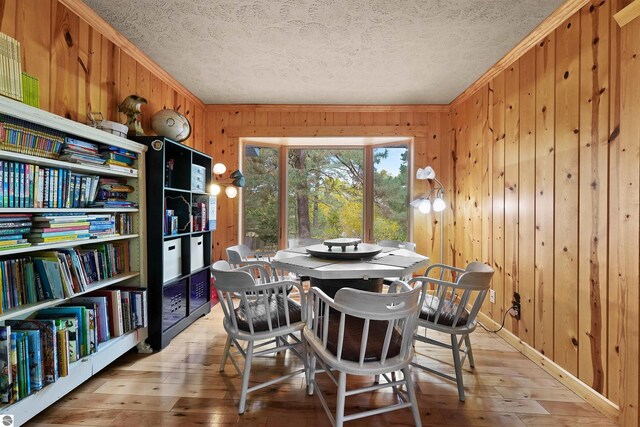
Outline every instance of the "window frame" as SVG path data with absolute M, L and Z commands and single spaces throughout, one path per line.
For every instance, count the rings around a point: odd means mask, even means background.
M 240 148 L 240 170 L 244 170 L 245 154 L 245 146 L 252 146 L 269 148 L 278 150 L 279 167 L 278 190 L 279 205 L 278 212 L 278 249 L 286 249 L 288 242 L 288 173 L 289 169 L 288 150 L 293 149 L 363 149 L 365 175 L 364 180 L 363 203 L 363 242 L 374 242 L 373 232 L 374 228 L 374 178 L 373 154 L 375 149 L 405 145 L 408 151 L 407 160 L 408 165 L 407 194 L 407 219 L 409 240 L 413 241 L 413 225 L 414 215 L 409 206 L 412 195 L 414 183 L 414 167 L 413 162 L 415 142 L 413 137 L 401 137 L 395 142 L 366 142 L 362 144 L 322 146 L 322 143 L 306 145 L 281 143 L 260 142 L 253 137 L 249 140 L 239 139 Z M 243 193 L 240 201 L 238 235 L 238 242 L 244 242 L 245 234 L 245 199 Z M 363 137 L 363 139 L 376 139 L 369 137 Z M 324 137 L 317 137 L 319 141 Z

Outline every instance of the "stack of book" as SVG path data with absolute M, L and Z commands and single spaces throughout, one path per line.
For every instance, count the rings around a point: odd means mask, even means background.
M 6 115 L 0 115 L 0 148 L 10 151 L 31 155 L 55 159 L 59 157 L 64 141 L 64 133 L 42 126 Z
M 0 75 L 0 94 L 19 101 L 23 101 L 23 91 L 21 69 L 21 48 L 19 42 L 6 34 L 0 32 L 0 68 L 3 72 Z
M 98 189 L 95 201 L 92 206 L 97 207 L 114 208 L 137 207 L 136 203 L 131 201 L 127 200 L 128 194 L 134 191 L 134 187 L 126 184 L 126 178 L 112 178 L 100 177 L 98 184 Z
M 100 154 L 110 168 L 116 170 L 128 170 L 133 167 L 133 163 L 137 158 L 137 154 L 122 148 L 111 146 L 104 146 L 100 148 Z
M 32 226 L 32 214 L 11 214 L 0 214 L 0 251 L 9 250 L 30 246 L 32 244 L 24 237 L 31 232 L 30 231 Z
M 70 365 L 100 350 L 100 344 L 138 328 L 147 326 L 146 310 L 147 300 L 146 290 L 135 288 L 123 288 L 97 291 L 74 299 L 62 305 L 41 310 L 35 313 L 32 318 L 21 320 L 6 320 L 4 326 L 0 326 L 0 402 L 8 404 L 16 402 L 68 375 Z
M 101 165 L 105 163 L 105 161 L 98 152 L 98 146 L 95 144 L 66 136 L 62 150 L 62 154 L 59 159 L 62 160 L 75 163 L 95 165 Z
M 110 214 L 94 214 L 89 220 L 89 233 L 91 238 L 96 238 L 113 236 L 120 235 L 116 230 L 115 223 L 115 219 L 114 215 Z
M 124 235 L 134 234 L 133 225 L 133 219 L 131 215 L 126 213 L 115 213 L 115 229 L 117 234 Z
M 95 219 L 95 216 L 90 216 L 83 213 L 43 213 L 34 215 L 33 220 L 34 225 L 28 237 L 29 241 L 35 244 L 45 244 L 86 239 L 90 239 L 90 224 L 89 220 Z

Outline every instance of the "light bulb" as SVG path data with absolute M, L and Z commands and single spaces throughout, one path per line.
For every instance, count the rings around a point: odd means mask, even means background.
M 221 191 L 221 187 L 217 184 L 211 184 L 209 190 L 210 194 L 215 196 L 219 194 Z
M 228 186 L 225 190 L 226 195 L 230 198 L 235 198 L 237 195 L 238 191 L 236 187 L 232 186 Z
M 430 212 L 431 208 L 431 203 L 429 199 L 424 199 L 420 205 L 418 206 L 418 210 L 422 213 L 427 214 Z
M 226 166 L 224 164 L 220 163 L 216 163 L 213 167 L 213 173 L 217 175 L 223 174 L 226 170 Z
M 446 208 L 446 204 L 442 198 L 441 197 L 437 197 L 434 201 L 433 204 L 433 208 L 434 212 L 441 212 Z

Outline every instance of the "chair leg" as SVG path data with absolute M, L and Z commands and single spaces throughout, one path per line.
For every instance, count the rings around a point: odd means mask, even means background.
M 254 343 L 253 341 L 249 341 L 247 346 L 245 362 L 243 375 L 242 379 L 242 383 L 241 394 L 238 413 L 240 414 L 244 413 L 247 395 L 247 391 L 248 387 L 251 368 L 252 363 Z
M 310 397 L 314 394 L 315 374 L 316 374 L 315 370 L 316 366 L 316 355 L 312 352 L 308 352 L 307 355 L 308 372 L 307 393 Z
M 453 354 L 455 373 L 458 391 L 460 401 L 465 401 L 464 390 L 462 372 L 460 357 L 460 351 L 458 345 L 457 336 L 453 334 L 451 336 L 451 345 Z
M 337 393 L 336 412 L 335 427 L 342 427 L 344 422 L 344 417 L 346 386 L 346 373 L 342 371 L 339 372 L 339 377 Z
M 410 371 L 408 367 L 401 369 L 406 383 L 407 390 L 411 404 L 411 410 L 413 415 L 414 421 L 416 427 L 421 427 L 421 421 L 419 409 L 415 392 L 415 387 L 410 376 Z
M 227 338 L 224 349 L 221 364 L 219 370 L 220 372 L 224 371 L 225 366 L 227 359 L 229 356 L 231 344 L 231 337 L 227 335 Z
M 465 351 L 469 360 L 469 363 L 472 368 L 475 367 L 472 350 L 470 338 L 469 334 L 468 333 L 465 337 Z

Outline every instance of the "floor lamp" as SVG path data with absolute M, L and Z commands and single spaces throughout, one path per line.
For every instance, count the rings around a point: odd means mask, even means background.
M 436 174 L 433 168 L 429 166 L 423 168 L 419 168 L 416 172 L 416 179 L 421 180 L 428 180 L 431 184 L 431 188 L 426 194 L 422 195 L 410 202 L 410 205 L 422 213 L 427 214 L 432 211 L 440 214 L 440 263 L 443 263 L 443 218 L 446 205 L 444 198 L 444 187 L 440 181 L 436 178 Z

